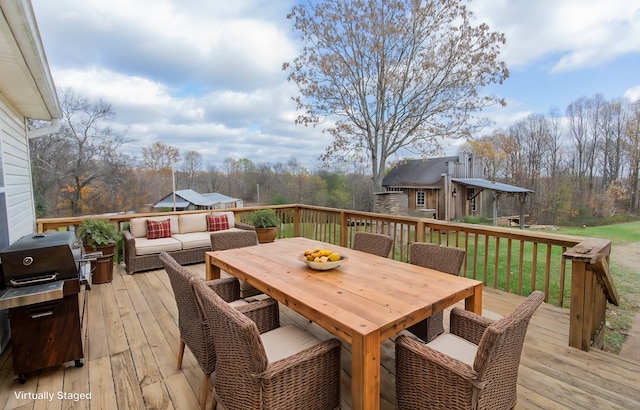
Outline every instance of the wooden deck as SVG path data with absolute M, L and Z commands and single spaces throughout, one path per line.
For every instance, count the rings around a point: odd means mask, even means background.
M 131 409 L 154 408 L 197 409 L 199 405 L 198 400 L 201 373 L 192 355 L 186 352 L 182 371 L 175 368 L 178 344 L 177 311 L 166 273 L 162 270 L 126 275 L 122 266 L 117 266 L 113 282 L 95 286 L 86 295 L 88 304 L 85 319 L 85 365 L 80 368 L 73 367 L 72 363 L 27 375 L 27 383 L 21 384 L 14 378 L 10 346 L 0 357 L 0 401 L 6 409 L 84 409 Z M 598 351 L 586 352 L 568 347 L 568 310 L 544 304 L 534 316 L 530 324 L 519 374 L 518 409 L 583 409 L 587 408 L 640 409 L 640 364 L 606 352 Z M 382 377 L 382 408 L 393 409 L 393 342 L 387 339 L 383 348 L 388 354 L 383 362 Z M 518 296 L 486 288 L 484 295 L 484 308 L 500 314 L 507 314 L 523 299 Z M 281 322 L 295 322 L 322 336 L 328 336 L 322 329 L 287 309 L 282 309 Z M 342 408 L 349 409 L 349 375 L 343 371 Z M 189 267 L 204 278 L 204 263 Z M 343 351 L 344 369 L 350 369 L 347 346 Z M 90 393 L 90 400 L 78 395 Z M 54 396 L 50 402 L 46 394 Z

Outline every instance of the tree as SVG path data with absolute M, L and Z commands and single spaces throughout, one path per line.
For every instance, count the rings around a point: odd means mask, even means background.
M 639 201 L 638 194 L 640 190 L 640 104 L 640 100 L 638 100 L 630 106 L 629 120 L 625 132 L 625 138 L 624 147 L 629 163 L 629 168 L 630 212 L 637 212 L 639 208 Z
M 507 144 L 508 137 L 501 128 L 493 131 L 491 135 L 487 135 L 475 140 L 468 141 L 465 147 L 473 152 L 477 161 L 482 165 L 485 177 L 492 181 L 498 179 L 503 175 L 505 170 L 506 152 L 504 148 Z
M 301 36 L 304 47 L 302 53 L 291 63 L 285 63 L 282 68 L 288 72 L 288 79 L 297 85 L 301 96 L 294 98 L 301 113 L 297 118 L 296 123 L 316 126 L 328 119 L 334 122 L 326 129 L 334 139 L 323 156 L 324 161 L 361 151 L 366 152 L 371 168 L 375 190 L 380 190 L 387 160 L 402 148 L 427 154 L 437 149 L 441 138 L 467 136 L 484 122 L 472 115 L 487 106 L 505 102 L 495 97 L 480 95 L 480 89 L 490 84 L 500 83 L 509 76 L 505 64 L 497 59 L 501 45 L 506 41 L 503 34 L 490 31 L 486 24 L 471 25 L 471 14 L 460 0 L 423 1 L 409 0 L 326 0 L 321 2 L 296 5 L 288 16 Z
M 155 142 L 153 145 L 142 147 L 142 152 L 143 158 L 141 167 L 153 170 L 158 170 L 169 169 L 178 161 L 180 156 L 178 148 L 159 142 Z
M 182 171 L 186 173 L 187 182 L 186 187 L 189 189 L 193 188 L 195 176 L 196 176 L 197 172 L 201 170 L 202 166 L 202 155 L 198 152 L 194 150 L 188 150 L 184 155 L 183 160 Z
M 59 91 L 63 116 L 61 128 L 53 135 L 36 139 L 30 141 L 31 158 L 37 192 L 49 191 L 41 198 L 47 198 L 47 207 L 55 206 L 61 209 L 55 214 L 80 215 L 85 207 L 84 196 L 106 186 L 121 183 L 126 176 L 122 172 L 130 163 L 129 157 L 118 152 L 118 148 L 127 141 L 124 135 L 113 131 L 108 123 L 116 116 L 110 104 L 102 100 L 91 101 L 74 93 L 70 88 Z

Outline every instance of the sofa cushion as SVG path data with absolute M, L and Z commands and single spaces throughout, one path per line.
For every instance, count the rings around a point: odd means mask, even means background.
M 156 221 L 148 220 L 146 221 L 147 225 L 147 239 L 167 238 L 171 237 L 171 228 L 170 221 L 171 220 L 167 219 L 163 221 Z
M 136 256 L 156 254 L 164 251 L 169 252 L 174 251 L 178 251 L 182 249 L 182 243 L 176 239 L 171 237 L 171 238 L 148 239 L 146 238 L 135 238 L 136 252 Z
M 147 225 L 146 223 L 147 219 L 154 221 L 160 221 L 170 219 L 171 229 L 171 233 L 175 234 L 179 233 L 179 229 L 178 218 L 176 215 L 171 215 L 167 216 L 148 217 L 138 218 L 134 218 L 130 220 L 129 225 L 129 230 L 134 238 L 147 238 Z
M 182 249 L 190 249 L 206 247 L 210 249 L 211 245 L 210 232 L 194 232 L 183 234 L 174 234 L 172 237 L 177 240 L 182 244 Z
M 216 231 L 225 230 L 229 229 L 228 215 L 208 215 L 206 219 L 207 221 L 207 231 Z
M 203 213 L 198 214 L 187 214 L 179 215 L 178 219 L 179 225 L 179 233 L 183 234 L 195 232 L 205 232 L 207 229 L 207 221 L 206 219 L 207 215 Z
M 232 228 L 235 226 L 235 217 L 233 212 L 229 211 L 224 211 L 226 212 L 213 212 L 210 214 L 214 216 L 227 215 L 228 223 L 229 223 L 229 227 Z

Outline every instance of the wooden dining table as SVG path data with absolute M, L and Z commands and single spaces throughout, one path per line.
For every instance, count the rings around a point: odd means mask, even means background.
M 380 405 L 380 377 L 381 341 L 436 313 L 464 299 L 466 309 L 481 315 L 482 305 L 482 282 L 451 275 L 434 270 L 338 246 L 300 237 L 294 237 L 254 246 L 206 253 L 206 279 L 219 278 L 222 270 L 244 281 L 321 326 L 351 346 L 352 356 L 352 409 L 377 409 Z M 317 247 L 332 250 L 348 259 L 338 268 L 323 271 L 313 270 L 299 259 L 305 250 Z

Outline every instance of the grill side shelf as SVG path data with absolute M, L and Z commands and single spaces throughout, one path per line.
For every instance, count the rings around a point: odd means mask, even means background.
M 58 281 L 54 282 L 23 287 L 6 289 L 0 296 L 0 309 L 6 309 L 60 299 L 64 297 L 64 281 Z

